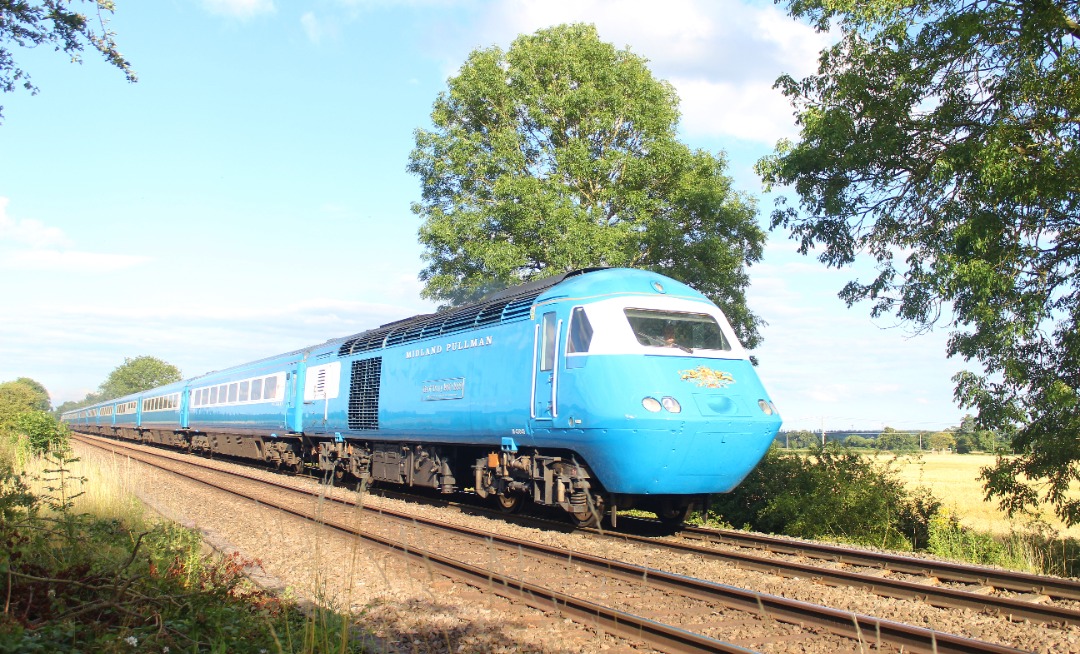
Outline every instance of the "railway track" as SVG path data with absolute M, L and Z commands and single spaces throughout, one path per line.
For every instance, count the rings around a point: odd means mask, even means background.
M 546 611 L 556 607 L 564 614 L 622 636 L 645 642 L 664 651 L 747 651 L 743 647 L 710 637 L 709 633 L 720 633 L 733 622 L 759 622 L 765 639 L 843 637 L 849 647 L 840 646 L 834 651 L 864 651 L 867 647 L 910 652 L 1014 652 L 1019 650 L 898 623 L 723 585 L 483 531 L 437 522 L 390 510 L 364 508 L 378 513 L 378 520 L 363 520 L 363 530 L 355 526 L 356 503 L 341 497 L 323 497 L 316 515 L 312 515 L 312 496 L 320 497 L 324 490 L 304 490 L 282 481 L 269 482 L 246 474 L 201 468 L 195 463 L 137 449 L 127 455 L 197 481 L 219 487 L 264 504 L 354 534 L 367 541 L 419 559 L 450 576 Z M 679 613 L 694 618 L 687 624 L 668 624 L 645 616 L 660 594 L 668 604 L 674 596 L 687 608 Z M 456 552 L 473 552 L 477 556 L 449 557 L 416 544 L 436 542 L 445 550 L 452 541 Z M 110 441 L 97 447 L 131 450 L 125 445 Z M 772 624 L 783 624 L 782 637 L 768 631 Z M 409 529 L 409 538 L 390 537 Z M 512 564 L 514 575 L 507 573 L 507 561 Z
M 731 530 L 685 527 L 676 536 L 664 537 L 640 535 L 659 528 L 657 521 L 619 516 L 621 530 L 592 528 L 577 530 L 597 537 L 644 545 L 725 562 L 745 569 L 843 587 L 853 587 L 887 597 L 923 601 L 938 608 L 967 609 L 998 615 L 1012 621 L 1029 621 L 1047 624 L 1080 625 L 1080 581 L 993 568 L 817 543 Z M 509 516 L 473 505 L 394 491 L 379 491 L 383 496 L 405 498 L 499 516 L 522 525 L 569 529 L 560 522 L 519 515 Z M 768 556 L 752 554 L 746 551 L 765 552 Z

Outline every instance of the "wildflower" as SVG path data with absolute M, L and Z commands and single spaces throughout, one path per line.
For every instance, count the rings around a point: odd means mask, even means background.
M 127 636 L 129 637 L 125 638 L 125 642 L 133 647 L 137 646 L 138 642 L 137 638 L 134 636 Z

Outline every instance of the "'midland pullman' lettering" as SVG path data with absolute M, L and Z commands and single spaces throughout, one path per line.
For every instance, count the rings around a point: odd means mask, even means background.
M 490 335 L 467 339 L 429 347 L 416 349 L 407 351 L 405 355 L 407 359 L 428 356 L 441 353 L 469 349 L 477 347 L 490 346 L 493 342 L 493 337 Z

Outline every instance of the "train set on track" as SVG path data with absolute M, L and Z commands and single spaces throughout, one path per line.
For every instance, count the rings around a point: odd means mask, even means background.
M 723 313 L 700 292 L 658 273 L 630 269 L 588 269 L 539 280 L 494 293 L 473 304 L 393 322 L 368 331 L 64 413 L 62 419 L 72 430 L 255 460 L 298 471 L 310 467 L 341 478 L 435 489 L 447 493 L 470 488 L 509 511 L 529 502 L 564 509 L 576 524 L 591 525 L 620 509 L 637 508 L 655 512 L 662 521 L 677 525 L 703 496 L 730 491 L 755 467 L 780 429 L 781 419 Z

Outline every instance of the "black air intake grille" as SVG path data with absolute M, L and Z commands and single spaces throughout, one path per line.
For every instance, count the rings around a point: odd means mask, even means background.
M 352 362 L 352 377 L 348 413 L 348 423 L 350 429 L 359 430 L 378 430 L 378 410 L 381 375 L 381 357 L 359 360 Z

